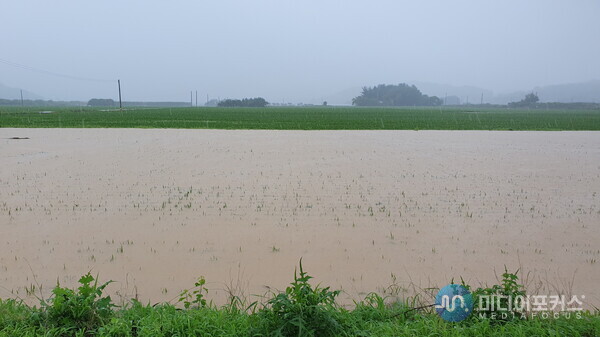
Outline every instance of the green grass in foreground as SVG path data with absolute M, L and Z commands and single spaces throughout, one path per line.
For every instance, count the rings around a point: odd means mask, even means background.
M 182 292 L 179 303 L 183 303 L 183 309 L 170 304 L 146 305 L 134 300 L 124 307 L 116 308 L 109 297 L 103 297 L 102 292 L 110 282 L 100 285 L 88 274 L 80 279 L 81 286 L 77 290 L 55 287 L 52 298 L 41 302 L 41 308 L 30 307 L 13 300 L 0 301 L 0 336 L 274 336 L 494 336 L 598 336 L 600 332 L 600 317 L 598 313 L 581 312 L 580 317 L 540 318 L 516 318 L 503 320 L 477 317 L 473 315 L 460 323 L 447 323 L 431 311 L 415 310 L 410 307 L 416 304 L 415 298 L 402 302 L 386 303 L 385 299 L 375 294 L 370 294 L 352 309 L 346 309 L 337 305 L 335 299 L 339 292 L 317 286 L 313 287 L 309 282 L 311 278 L 302 268 L 300 263 L 300 272 L 285 292 L 275 294 L 264 304 L 253 303 L 249 305 L 236 297 L 232 297 L 228 305 L 217 307 L 206 302 L 207 294 L 202 277 L 194 289 Z M 502 283 L 491 288 L 474 290 L 473 295 L 488 293 L 506 295 L 522 292 L 522 286 L 517 284 L 517 275 L 506 272 Z
M 83 108 L 79 109 L 67 108 L 28 108 L 0 107 L 0 127 L 33 128 L 173 128 L 196 129 L 270 129 L 293 130 L 600 130 L 600 110 L 529 110 L 446 108 L 370 108 L 348 107 L 279 107 L 257 108 L 192 108 L 138 109 L 119 111 L 103 111 L 99 109 Z M 43 114 L 38 112 L 50 109 L 55 112 Z

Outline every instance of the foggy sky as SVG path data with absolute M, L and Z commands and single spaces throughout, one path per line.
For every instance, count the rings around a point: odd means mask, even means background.
M 600 0 L 553 1 L 486 1 L 318 0 L 193 1 L 189 0 L 112 0 L 92 1 L 70 0 L 2 1 L 0 5 L 0 59 L 55 73 L 111 82 L 67 79 L 0 63 L 0 83 L 34 92 L 48 99 L 63 100 L 86 100 L 94 97 L 117 98 L 117 78 L 122 80 L 124 100 L 166 101 L 187 101 L 191 90 L 198 90 L 202 102 L 209 95 L 213 98 L 236 98 L 260 96 L 274 102 L 318 99 L 352 87 L 416 81 L 478 86 L 499 92 L 530 89 L 535 86 L 600 79 Z

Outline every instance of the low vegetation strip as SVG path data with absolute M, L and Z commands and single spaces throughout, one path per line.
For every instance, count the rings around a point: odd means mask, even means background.
M 51 299 L 40 299 L 40 307 L 31 307 L 15 300 L 0 300 L 0 336 L 286 336 L 310 337 L 315 336 L 538 336 L 597 336 L 600 332 L 600 316 L 597 312 L 581 311 L 567 315 L 557 312 L 547 316 L 539 315 L 531 317 L 525 312 L 510 311 L 516 315 L 493 315 L 501 309 L 477 309 L 465 319 L 459 322 L 449 322 L 444 320 L 432 309 L 433 305 L 425 305 L 420 295 L 401 301 L 389 301 L 377 294 L 372 293 L 349 309 L 338 306 L 335 300 L 341 291 L 310 284 L 311 277 L 304 271 L 300 262 L 299 272 L 295 273 L 293 282 L 284 292 L 274 293 L 264 303 L 250 302 L 232 295 L 228 304 L 219 308 L 207 300 L 208 292 L 204 287 L 204 278 L 199 278 L 192 289 L 184 290 L 176 304 L 144 304 L 134 300 L 118 308 L 109 297 L 103 295 L 103 291 L 111 282 L 100 284 L 89 273 L 79 279 L 80 287 L 71 289 L 55 286 Z M 496 295 L 504 301 L 514 295 L 525 296 L 523 286 L 519 284 L 517 275 L 506 271 L 501 284 L 486 288 L 471 289 L 467 284 L 462 284 L 471 290 L 475 301 L 480 296 Z
M 448 108 L 444 107 L 428 108 L 309 107 L 226 108 L 178 108 L 107 110 L 91 108 L 74 108 L 42 109 L 6 107 L 0 107 L 0 127 L 9 128 L 170 128 L 193 129 L 268 129 L 291 130 L 512 130 L 516 131 L 535 130 L 582 130 L 595 131 L 600 130 L 600 110 L 529 110 Z

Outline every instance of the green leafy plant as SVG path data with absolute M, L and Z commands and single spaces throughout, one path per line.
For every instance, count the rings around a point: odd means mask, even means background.
M 116 306 L 111 302 L 110 296 L 102 297 L 102 292 L 112 281 L 99 285 L 96 279 L 88 272 L 88 273 L 79 279 L 80 287 L 76 290 L 61 287 L 58 284 L 52 291 L 53 295 L 50 299 L 41 301 L 41 307 L 44 311 L 47 324 L 68 329 L 72 329 L 88 331 L 92 331 L 103 324 L 107 322 L 113 313 L 112 308 Z
M 267 322 L 265 329 L 270 336 L 332 336 L 339 332 L 341 327 L 336 317 L 339 312 L 334 299 L 340 294 L 339 290 L 331 291 L 329 287 L 322 288 L 318 286 L 313 288 L 308 281 L 313 278 L 303 270 L 302 262 L 300 259 L 299 274 L 295 271 L 293 281 L 284 293 L 280 293 L 268 301 L 266 307 L 260 312 L 263 322 Z
M 209 292 L 204 286 L 206 282 L 204 277 L 200 277 L 195 283 L 195 287 L 191 289 L 185 289 L 180 293 L 178 303 L 183 303 L 184 307 L 188 309 L 192 307 L 198 308 L 207 306 L 207 302 L 204 296 Z
M 519 302 L 525 298 L 526 294 L 523 285 L 518 283 L 518 270 L 511 274 L 505 266 L 505 270 L 502 276 L 502 280 L 501 284 L 496 284 L 490 287 L 478 288 L 472 292 L 474 303 L 475 317 L 484 317 L 497 322 L 511 321 L 521 319 L 523 313 Z M 470 290 L 470 287 L 463 282 L 463 286 Z

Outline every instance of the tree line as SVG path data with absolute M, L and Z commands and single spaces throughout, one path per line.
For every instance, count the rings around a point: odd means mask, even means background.
M 403 83 L 396 85 L 388 85 L 382 84 L 372 87 L 363 87 L 361 95 L 354 98 L 353 97 L 352 104 L 358 106 L 436 106 L 440 105 L 444 102 L 436 96 L 430 96 L 422 94 L 416 86 Z
M 261 97 L 253 98 L 235 99 L 226 99 L 221 101 L 216 105 L 219 107 L 266 107 L 269 103 L 265 99 Z

